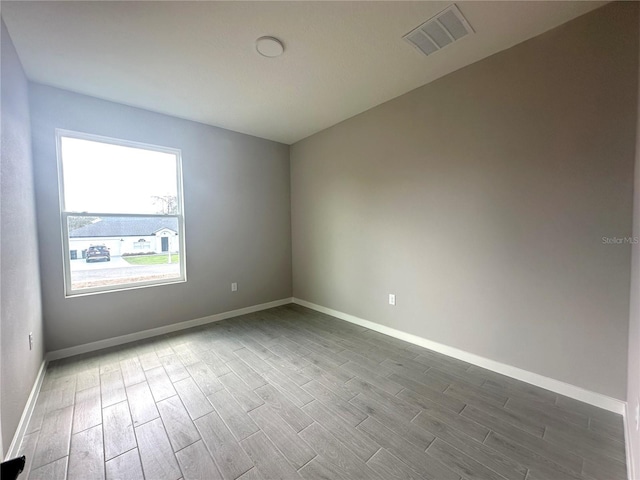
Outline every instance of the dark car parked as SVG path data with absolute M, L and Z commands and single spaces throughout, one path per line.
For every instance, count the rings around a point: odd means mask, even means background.
M 87 249 L 86 254 L 86 262 L 88 263 L 98 261 L 110 261 L 110 251 L 106 246 L 102 245 L 92 246 Z

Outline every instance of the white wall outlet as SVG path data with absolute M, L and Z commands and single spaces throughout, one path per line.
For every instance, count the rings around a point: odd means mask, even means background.
M 638 398 L 636 402 L 635 413 L 635 426 L 637 432 L 640 428 L 640 398 Z
M 236 292 L 238 290 L 238 286 L 236 282 L 233 282 L 231 285 L 231 290 L 232 292 Z
M 33 346 L 34 337 L 32 332 L 30 332 L 29 335 L 29 349 L 32 350 Z
M 396 304 L 396 298 L 395 294 L 389 294 L 389 304 L 395 306 Z

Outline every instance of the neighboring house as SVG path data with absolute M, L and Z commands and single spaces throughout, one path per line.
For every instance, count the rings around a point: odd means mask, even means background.
M 83 258 L 85 250 L 94 245 L 104 245 L 109 248 L 112 256 L 118 256 L 124 254 L 130 254 L 152 252 L 178 252 L 178 222 L 176 218 L 168 217 L 152 217 L 148 218 L 124 217 L 101 217 L 100 219 L 88 225 L 72 230 L 69 235 L 71 258 Z

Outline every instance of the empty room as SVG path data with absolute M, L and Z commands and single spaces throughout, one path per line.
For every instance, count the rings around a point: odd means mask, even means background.
M 46 1 L 1 1 L 0 327 L 0 440 L 2 479 L 137 480 L 371 479 L 486 480 L 640 480 L 640 2 L 632 1 Z

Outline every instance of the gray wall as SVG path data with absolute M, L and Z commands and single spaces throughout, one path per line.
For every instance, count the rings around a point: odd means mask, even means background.
M 632 246 L 632 262 L 629 337 L 627 398 L 628 406 L 628 422 L 629 434 L 627 450 L 635 467 L 635 475 L 640 476 L 640 432 L 635 427 L 635 408 L 640 403 L 640 95 L 639 93 L 637 130 L 636 139 L 636 150 L 633 227 L 633 238 L 639 242 Z M 630 474 L 628 478 L 633 478 Z
M 604 245 L 601 237 L 628 236 L 631 230 L 638 62 L 637 3 L 610 5 L 393 100 L 291 146 L 294 296 L 463 350 L 620 399 L 626 398 L 630 245 Z M 397 294 L 397 307 L 388 306 L 388 293 Z
M 193 319 L 291 296 L 291 252 L 289 146 L 278 143 L 39 85 L 31 85 L 31 108 L 41 267 L 45 321 L 46 349 L 50 351 Z M 187 282 L 183 283 L 64 299 L 61 237 L 54 128 L 60 128 L 182 149 L 185 207 Z M 230 282 L 238 282 L 239 292 L 231 293 Z
M 32 161 L 29 110 L 28 83 L 3 20 L 0 25 L 1 35 L 1 113 L 0 218 L 1 241 L 0 246 L 0 322 L 1 356 L 0 411 L 2 430 L 2 456 L 6 453 L 14 434 L 44 356 L 42 318 Z M 33 350 L 29 351 L 28 332 L 33 332 L 35 339 Z

